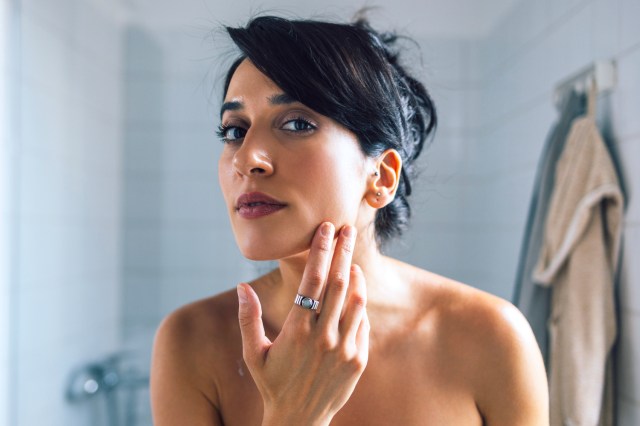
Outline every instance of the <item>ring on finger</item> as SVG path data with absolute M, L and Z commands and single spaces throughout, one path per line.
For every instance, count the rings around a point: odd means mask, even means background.
M 313 310 L 317 310 L 317 309 L 319 305 L 319 301 L 299 294 L 298 293 L 293 303 L 305 309 Z

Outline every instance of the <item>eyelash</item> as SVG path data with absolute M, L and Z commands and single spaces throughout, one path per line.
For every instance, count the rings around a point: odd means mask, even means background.
M 238 128 L 243 129 L 239 126 L 220 124 L 217 129 L 216 133 L 219 139 L 224 143 L 232 143 L 242 138 L 233 139 L 229 139 L 225 136 L 230 129 Z M 301 116 L 287 120 L 284 124 L 292 122 L 302 122 L 309 128 L 302 130 L 284 130 L 293 133 L 302 133 L 309 132 L 316 129 L 318 127 L 307 119 Z
M 224 143 L 228 143 L 233 142 L 233 140 L 229 140 L 226 136 L 228 130 L 234 128 L 238 128 L 238 126 L 235 126 L 220 124 L 217 129 L 216 133 L 219 139 Z

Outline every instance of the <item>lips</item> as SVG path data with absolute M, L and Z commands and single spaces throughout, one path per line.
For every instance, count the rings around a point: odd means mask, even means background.
M 287 204 L 271 197 L 263 193 L 256 192 L 242 194 L 237 200 L 236 205 L 236 210 L 241 217 L 249 219 L 265 216 L 273 213 L 284 208 Z

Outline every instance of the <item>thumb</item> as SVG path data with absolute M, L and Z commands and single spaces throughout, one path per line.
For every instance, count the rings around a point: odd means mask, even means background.
M 248 366 L 258 364 L 262 362 L 264 358 L 264 354 L 271 343 L 265 334 L 262 316 L 261 304 L 257 295 L 250 285 L 242 283 L 237 286 L 239 308 L 238 315 L 243 347 L 243 357 Z

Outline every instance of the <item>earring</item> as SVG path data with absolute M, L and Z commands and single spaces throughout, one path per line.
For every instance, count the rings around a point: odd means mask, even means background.
M 376 196 L 380 197 L 378 196 L 381 196 L 381 194 L 382 193 L 378 192 L 377 191 Z
M 374 175 L 377 176 L 379 176 L 379 172 L 377 171 L 375 171 Z

